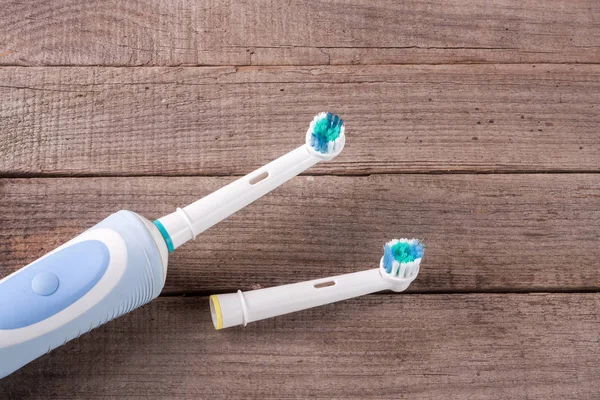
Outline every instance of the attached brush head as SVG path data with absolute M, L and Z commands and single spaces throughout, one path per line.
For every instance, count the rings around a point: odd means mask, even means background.
M 420 265 L 424 252 L 424 246 L 418 239 L 395 239 L 385 244 L 384 249 L 384 254 L 380 263 L 380 272 L 383 277 L 395 283 L 395 285 L 392 290 L 397 291 L 404 291 L 418 275 Z
M 323 112 L 316 115 L 310 125 L 306 135 L 306 142 L 308 150 L 313 154 L 325 160 L 330 160 L 339 154 L 343 149 L 345 142 L 345 128 L 343 120 L 337 115 L 327 112 Z

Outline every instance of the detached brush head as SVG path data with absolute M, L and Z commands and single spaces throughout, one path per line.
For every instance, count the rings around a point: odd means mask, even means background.
M 385 244 L 384 249 L 384 254 L 380 263 L 380 271 L 383 277 L 389 279 L 398 284 L 398 288 L 392 290 L 400 291 L 405 290 L 408 286 L 417 276 L 419 271 L 419 267 L 424 253 L 424 246 L 418 239 L 395 239 Z
M 331 159 L 339 154 L 343 149 L 345 142 L 345 127 L 342 119 L 337 115 L 327 112 L 323 112 L 316 115 L 310 125 L 306 135 L 306 143 L 310 152 L 324 159 Z

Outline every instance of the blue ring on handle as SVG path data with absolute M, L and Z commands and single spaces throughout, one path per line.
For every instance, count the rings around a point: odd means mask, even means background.
M 155 220 L 153 223 L 158 229 L 162 235 L 166 243 L 169 253 L 172 253 L 174 250 L 174 248 L 172 240 L 168 232 L 164 226 L 159 220 Z

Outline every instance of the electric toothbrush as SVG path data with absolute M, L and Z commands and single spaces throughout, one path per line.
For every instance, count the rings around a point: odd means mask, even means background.
M 167 272 L 168 254 L 197 235 L 319 162 L 332 159 L 342 151 L 345 143 L 345 129 L 342 119 L 330 113 L 320 113 L 312 120 L 306 135 L 306 143 L 300 147 L 188 206 L 153 222 L 131 211 L 119 211 L 70 241 L 0 281 L 0 378 L 7 376 L 30 362 L 73 339 L 158 297 L 164 286 Z

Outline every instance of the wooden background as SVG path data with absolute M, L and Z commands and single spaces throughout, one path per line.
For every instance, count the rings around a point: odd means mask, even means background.
M 153 219 L 212 191 L 301 144 L 308 123 L 319 110 L 340 112 L 347 123 L 348 142 L 345 151 L 331 163 L 322 163 L 212 229 L 173 255 L 163 297 L 45 356 L 0 382 L 0 399 L 216 399 L 227 398 L 450 399 L 590 399 L 600 397 L 600 4 L 595 0 L 404 0 L 281 0 L 0 1 L 0 277 L 11 273 L 117 210 L 130 209 Z M 221 332 L 214 331 L 209 316 L 207 294 L 270 286 L 370 268 L 378 263 L 385 240 L 400 236 L 423 238 L 428 246 L 421 274 L 407 293 L 373 295 Z

